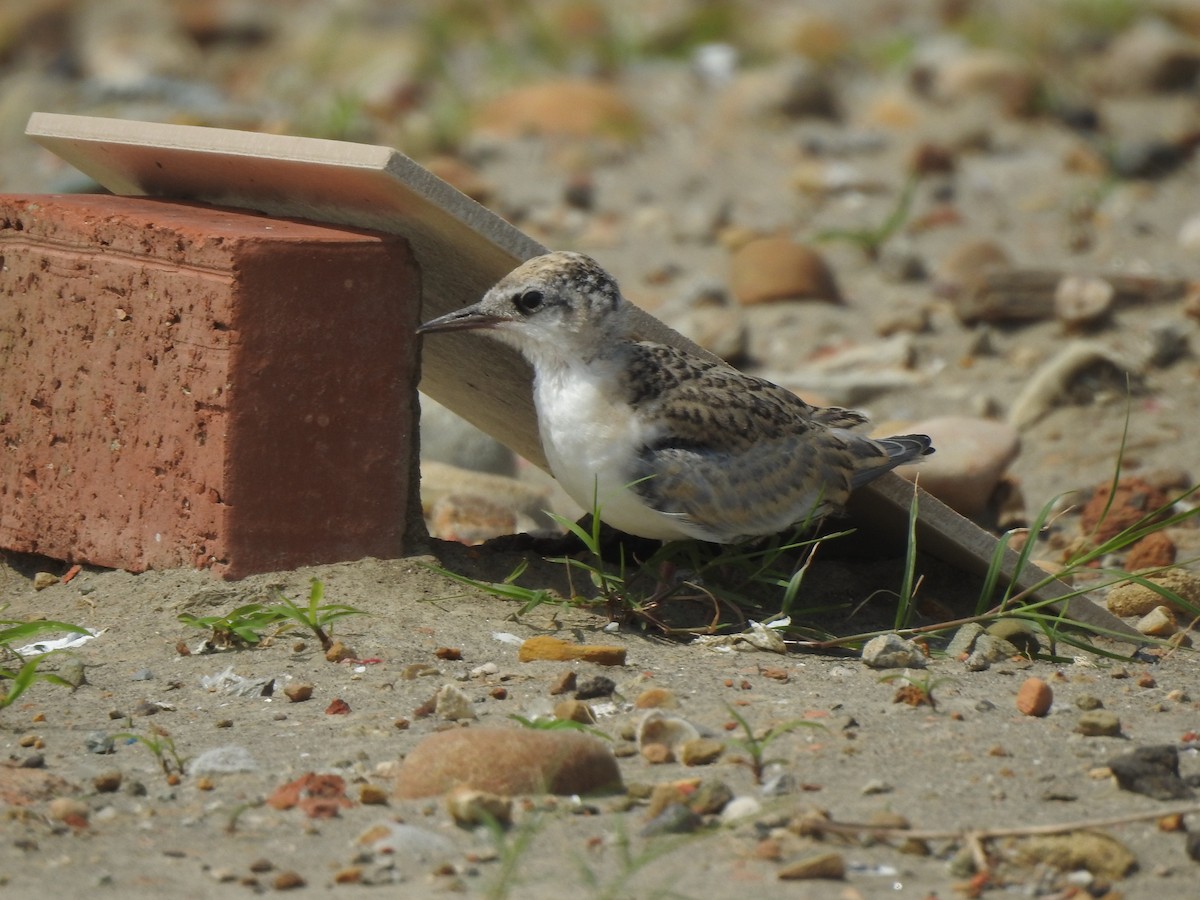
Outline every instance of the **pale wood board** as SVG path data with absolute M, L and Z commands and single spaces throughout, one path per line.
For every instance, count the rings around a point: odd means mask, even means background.
M 378 146 L 222 129 L 37 112 L 29 120 L 26 134 L 115 194 L 191 200 L 398 234 L 408 239 L 420 265 L 423 283 L 422 317 L 427 319 L 477 301 L 492 284 L 525 259 L 546 252 L 546 248 L 395 149 Z M 425 345 L 420 389 L 541 467 L 545 468 L 530 391 L 530 370 L 518 354 L 486 338 L 456 333 Z M 983 574 L 991 559 L 997 539 L 922 491 L 919 500 L 918 545 L 928 552 L 973 574 Z M 905 536 L 913 486 L 891 473 L 857 492 L 849 510 L 856 520 L 867 522 L 895 537 Z M 1067 602 L 1067 613 L 1073 618 L 1120 633 L 1135 634 L 1128 626 L 1092 603 L 1077 598 Z M 709 354 L 643 311 L 637 329 L 644 338 Z M 1005 576 L 1012 578 L 1018 557 L 1006 553 Z M 1036 579 L 1027 572 L 1017 582 L 1026 587 Z M 1069 593 L 1069 587 L 1055 585 L 1055 596 Z

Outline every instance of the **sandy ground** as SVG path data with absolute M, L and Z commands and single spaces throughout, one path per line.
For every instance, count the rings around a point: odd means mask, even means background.
M 464 590 L 421 566 L 433 560 L 472 577 L 501 581 L 522 557 L 434 543 L 431 557 L 353 562 L 220 584 L 204 573 L 90 571 L 36 593 L 29 580 L 37 569 L 63 573 L 65 564 L 9 556 L 0 572 L 0 607 L 8 618 L 48 616 L 102 631 L 70 655 L 84 663 L 87 682 L 73 691 L 41 683 L 0 714 L 1 771 L 0 886 L 16 897 L 42 892 L 221 898 L 288 887 L 295 872 L 310 891 L 351 895 L 367 889 L 338 879 L 390 884 L 389 895 L 783 897 L 948 897 L 983 889 L 950 862 L 964 842 L 956 833 L 1129 818 L 1101 829 L 1132 852 L 1137 866 L 1123 879 L 1067 873 L 1041 862 L 1014 862 L 1016 847 L 994 840 L 998 880 L 1027 895 L 1068 896 L 1072 889 L 1119 897 L 1193 898 L 1197 874 L 1182 831 L 1161 830 L 1158 818 L 1196 801 L 1164 801 L 1120 790 L 1102 768 L 1112 756 L 1141 745 L 1179 746 L 1182 775 L 1199 775 L 1200 679 L 1192 651 L 1120 661 L 1084 655 L 1073 661 L 1009 661 L 972 673 L 958 660 L 936 657 L 929 670 L 936 707 L 893 702 L 899 685 L 846 654 L 721 653 L 627 627 L 612 633 L 603 613 L 546 605 L 518 618 L 518 605 Z M 723 208 L 727 226 L 810 238 L 822 229 L 878 223 L 894 206 L 912 151 L 924 142 L 954 147 L 955 171 L 922 181 L 908 228 L 888 242 L 889 250 L 916 254 L 930 270 L 965 241 L 985 236 L 1006 247 L 1017 266 L 1083 274 L 1197 278 L 1196 247 L 1182 236 L 1199 211 L 1200 165 L 1187 158 L 1168 175 L 1116 179 L 1068 164 L 1073 152 L 1107 141 L 1123 148 L 1151 138 L 1174 139 L 1200 123 L 1194 93 L 1111 93 L 1061 75 L 1107 123 L 1103 141 L 1080 135 L 1052 116 L 1008 117 L 990 104 L 909 102 L 917 116 L 882 133 L 869 119 L 872 100 L 910 84 L 904 71 L 845 66 L 832 72 L 846 111 L 840 121 L 744 117 L 726 110 L 681 61 L 633 67 L 618 82 L 653 126 L 640 143 L 600 156 L 533 141 L 478 141 L 469 158 L 493 187 L 492 206 L 552 246 L 586 249 L 617 275 L 631 299 L 668 317 L 696 281 L 728 279 L 729 253 L 714 228 L 697 238 L 687 213 Z M 1181 353 L 1143 366 L 1135 380 L 1125 464 L 1128 471 L 1200 473 L 1195 325 L 1182 300 L 1125 304 L 1093 332 L 1071 335 L 1055 320 L 987 328 L 962 325 L 929 279 L 898 282 L 854 245 L 820 244 L 847 301 L 842 305 L 785 303 L 747 310 L 748 368 L 791 382 L 832 348 L 873 345 L 879 321 L 901 308 L 922 308 L 930 327 L 910 335 L 909 383 L 885 389 L 860 385 L 825 399 L 865 407 L 877 421 L 913 421 L 942 412 L 1004 416 L 1031 374 L 1074 341 L 1141 346 L 1165 328 L 1181 340 Z M 509 717 L 545 714 L 556 700 L 548 692 L 566 669 L 613 678 L 617 692 L 598 726 L 627 755 L 636 696 L 653 685 L 675 693 L 682 716 L 730 746 L 712 766 L 652 765 L 634 752 L 619 759 L 625 783 L 636 787 L 699 777 L 761 804 L 748 818 L 682 835 L 646 837 L 646 805 L 623 797 L 525 804 L 506 840 L 455 826 L 437 801 L 361 803 L 366 785 L 388 790 L 393 764 L 445 722 L 415 712 L 444 684 L 458 684 L 474 701 L 480 723 L 517 727 Z M 1022 451 L 1012 467 L 1030 514 L 1054 497 L 1111 479 L 1125 423 L 1123 384 L 1099 372 L 1075 381 L 1053 409 L 1021 431 Z M 337 627 L 362 662 L 327 663 L 311 639 L 289 633 L 260 648 L 181 656 L 202 637 L 176 617 L 224 612 L 276 589 L 301 600 L 314 576 L 324 582 L 327 600 L 364 610 Z M 843 634 L 887 623 L 903 563 L 888 558 L 867 563 L 830 560 L 808 578 L 802 607 L 833 606 L 816 624 Z M 849 824 L 890 812 L 929 832 L 928 855 L 903 853 L 884 841 L 800 835 L 795 823 L 812 809 Z M 496 636 L 545 634 L 627 648 L 626 667 L 517 661 L 516 645 Z M 340 774 L 352 803 L 328 820 L 261 805 L 280 786 L 308 772 Z M 802 719 L 824 726 L 792 730 L 769 745 L 780 793 L 764 795 L 732 744 L 730 704 L 757 729 Z M 813 197 L 790 187 L 797 166 L 815 144 L 883 186 Z M 381 823 L 400 820 L 445 837 L 452 849 L 443 863 L 370 853 L 362 837 Z M 120 738 L 109 755 L 88 750 L 94 732 L 167 730 L 186 767 L 173 785 L 147 747 Z M 960 612 L 976 587 L 957 573 L 923 558 L 926 596 Z M 832 850 L 849 866 L 844 882 L 779 880 L 788 864 Z M 229 667 L 239 676 L 276 678 L 274 697 L 237 697 L 208 691 L 200 681 Z M 204 751 L 232 744 L 250 753 L 253 771 L 202 777 L 189 768 Z M 1019 715 L 1014 697 L 1030 675 L 1054 688 L 1054 707 L 1044 719 Z M 1120 737 L 1087 737 L 1075 731 L 1083 707 L 1097 701 L 1120 719 Z M 46 163 L 5 174 L 5 190 L 44 190 L 60 176 Z M 582 158 L 595 196 L 585 211 L 563 201 Z M 563 567 L 534 559 L 522 584 L 563 588 Z M 65 823 L 49 815 L 53 797 L 78 799 L 87 818 Z M 313 684 L 312 700 L 294 704 L 279 692 L 293 681 Z M 118 790 L 101 793 L 94 779 L 117 771 Z M 1194 528 L 1176 535 L 1195 556 Z M 443 647 L 460 649 L 461 661 L 440 658 Z M 489 662 L 495 674 L 469 674 Z

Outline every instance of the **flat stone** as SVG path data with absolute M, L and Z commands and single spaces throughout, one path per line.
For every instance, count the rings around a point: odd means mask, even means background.
M 1178 749 L 1170 744 L 1140 747 L 1109 759 L 1107 764 L 1121 789 L 1145 795 L 1160 800 L 1173 800 L 1190 798 L 1195 795 L 1182 779 L 1179 773 Z
M 732 254 L 730 280 L 733 294 L 742 305 L 751 305 L 776 301 L 806 299 L 841 303 L 841 295 L 831 270 L 821 254 L 811 248 L 782 237 L 755 238 L 738 247 Z
M 1145 616 L 1159 605 L 1174 609 L 1175 605 L 1170 598 L 1141 583 L 1125 582 L 1112 587 L 1106 598 L 1106 606 L 1110 612 L 1120 617 Z M 1146 580 L 1171 592 L 1191 605 L 1200 605 L 1200 576 L 1185 569 L 1177 568 L 1150 576 Z M 1186 616 L 1192 615 L 1187 609 L 1181 607 L 1177 612 Z
M 1080 716 L 1074 729 L 1076 733 L 1089 737 L 1117 737 L 1121 735 L 1121 724 L 1118 716 L 1110 711 L 1102 709 L 1097 709 L 1084 712 Z
M 725 748 L 722 742 L 708 738 L 698 738 L 683 742 L 679 748 L 679 761 L 686 766 L 698 766 L 711 764 L 721 757 Z
M 846 864 L 843 855 L 837 852 L 830 852 L 807 857 L 778 869 L 777 875 L 780 880 L 844 880 L 846 873 Z
M 571 643 L 549 635 L 538 635 L 523 641 L 518 653 L 518 659 L 523 662 L 538 660 L 568 661 L 581 660 L 595 663 L 601 665 L 617 666 L 625 664 L 626 648 L 608 645 L 587 645 Z
M 405 758 L 397 775 L 395 790 L 398 797 L 408 799 L 438 795 L 460 785 L 503 796 L 526 794 L 594 794 L 622 789 L 621 776 L 615 759 L 606 745 L 595 737 L 575 731 L 475 727 L 435 733 L 426 738 Z

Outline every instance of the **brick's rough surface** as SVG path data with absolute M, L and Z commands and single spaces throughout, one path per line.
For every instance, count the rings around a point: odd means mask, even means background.
M 419 312 L 420 281 L 407 245 L 400 237 L 179 202 L 104 196 L 0 195 L 0 547 L 135 571 L 184 565 L 210 567 L 224 578 L 328 561 L 398 555 L 416 503 L 411 487 L 416 369 L 413 332 Z

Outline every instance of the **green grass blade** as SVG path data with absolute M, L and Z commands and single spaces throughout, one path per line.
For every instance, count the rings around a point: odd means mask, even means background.
M 975 614 L 979 615 L 992 606 L 1003 570 L 1003 562 L 1007 555 L 1011 533 L 1004 533 L 998 540 L 995 546 L 985 575 L 985 579 L 975 609 Z M 1035 540 L 1035 536 L 1031 531 L 1027 540 Z
M 71 633 L 84 635 L 91 634 L 89 630 L 80 626 L 68 623 L 50 620 L 38 620 L 27 622 L 23 622 L 16 620 L 0 620 L 0 641 L 0 645 L 7 645 L 52 632 L 64 631 Z
M 1058 502 L 1056 498 L 1043 506 L 1029 527 L 1029 538 L 1019 552 L 1013 570 L 1007 577 L 1007 584 L 1005 592 L 999 606 L 1002 611 L 1018 593 L 1026 589 L 1020 588 L 1020 582 L 1025 571 L 1038 538 L 1042 533 L 1054 504 Z M 1053 575 L 1049 575 L 1039 582 L 1039 586 L 1051 583 L 1057 578 Z M 1002 561 L 1008 554 L 1004 554 L 1001 558 Z
M 897 629 L 910 626 L 913 612 L 913 593 L 916 577 L 916 568 L 917 550 L 916 531 L 918 519 L 918 486 L 914 483 L 912 500 L 909 506 L 907 541 L 904 572 L 894 622 Z

